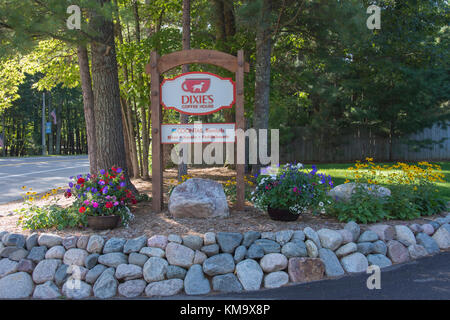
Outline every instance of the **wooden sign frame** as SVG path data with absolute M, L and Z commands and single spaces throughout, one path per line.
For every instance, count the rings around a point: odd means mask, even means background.
M 174 52 L 160 57 L 157 52 L 151 52 L 150 63 L 146 65 L 146 73 L 151 75 L 151 93 L 152 151 L 152 210 L 158 213 L 161 212 L 163 205 L 163 157 L 161 139 L 161 130 L 162 110 L 160 100 L 160 75 L 177 66 L 196 63 L 216 65 L 235 73 L 236 93 L 236 129 L 240 129 L 245 130 L 244 105 L 244 73 L 249 71 L 249 64 L 244 61 L 244 53 L 242 49 L 238 51 L 237 57 L 226 53 L 214 50 L 208 50 L 194 49 Z M 240 210 L 244 210 L 245 192 L 244 178 L 245 170 L 245 164 L 236 164 L 236 192 L 237 194 L 236 209 Z

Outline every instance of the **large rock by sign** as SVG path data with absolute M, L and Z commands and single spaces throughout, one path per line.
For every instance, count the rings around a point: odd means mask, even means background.
M 170 212 L 173 216 L 178 218 L 191 217 L 199 218 L 218 217 L 229 217 L 229 210 L 226 197 L 221 184 L 212 180 L 196 178 L 192 178 L 175 187 L 170 197 L 168 207 Z
M 348 201 L 355 190 L 357 183 L 345 183 L 347 184 L 342 184 L 335 187 L 329 191 L 329 195 L 336 200 Z M 388 188 L 377 186 L 363 184 L 363 187 L 372 195 L 376 197 L 388 197 L 392 194 Z

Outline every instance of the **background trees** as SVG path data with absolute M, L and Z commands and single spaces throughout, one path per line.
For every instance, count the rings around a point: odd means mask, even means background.
M 257 128 L 280 128 L 282 147 L 298 138 L 299 127 L 306 139 L 331 152 L 341 148 L 342 136 L 361 128 L 370 129 L 373 134 L 392 141 L 438 122 L 445 123 L 449 118 L 449 19 L 447 1 L 386 0 L 378 1 L 354 0 L 342 1 L 316 0 L 312 1 L 272 0 L 239 1 L 227 0 L 190 0 L 190 43 L 192 48 L 211 48 L 234 54 L 242 47 L 252 70 L 246 77 L 245 108 L 247 123 Z M 98 142 L 98 156 L 111 144 L 124 144 L 114 151 L 125 150 L 122 158 L 114 158 L 126 166 L 131 176 L 147 178 L 151 160 L 149 133 L 151 129 L 149 86 L 151 79 L 143 72 L 151 51 L 156 50 L 161 55 L 182 49 L 183 8 L 181 0 L 156 0 L 72 1 L 83 9 L 82 31 L 66 30 L 66 6 L 55 0 L 28 1 L 7 0 L 0 3 L 0 120 L 5 119 L 8 155 L 39 153 L 41 91 L 51 92 L 53 105 L 61 114 L 60 134 L 55 126 L 54 143 L 60 137 L 60 152 L 86 152 L 86 143 L 93 149 Z M 366 9 L 372 2 L 380 6 L 382 19 L 381 30 L 368 30 L 366 26 Z M 223 110 L 205 117 L 190 117 L 189 121 L 233 122 L 234 110 Z M 215 66 L 191 65 L 190 71 L 202 70 L 214 72 L 224 76 L 233 76 Z M 179 114 L 171 110 L 163 110 L 164 121 L 179 122 Z M 109 84 L 118 83 L 109 89 L 96 76 L 109 69 Z M 434 141 L 405 141 L 413 147 L 427 146 Z M 109 156 L 91 161 L 106 166 Z M 89 26 L 85 19 L 90 15 L 95 18 Z M 108 34 L 96 21 L 108 26 Z M 166 77 L 182 72 L 179 67 Z M 108 127 L 95 127 L 99 123 Z M 88 88 L 93 90 L 91 99 Z

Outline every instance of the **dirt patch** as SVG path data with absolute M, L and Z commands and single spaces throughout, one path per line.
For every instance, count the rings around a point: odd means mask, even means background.
M 215 219 L 173 218 L 166 209 L 162 213 L 156 214 L 152 211 L 151 202 L 141 202 L 130 208 L 136 218 L 127 226 L 101 232 L 86 228 L 74 228 L 62 230 L 51 229 L 30 231 L 22 229 L 17 223 L 19 216 L 14 210 L 23 207 L 23 201 L 15 201 L 5 204 L 0 204 L 0 231 L 19 232 L 25 234 L 29 234 L 33 232 L 49 232 L 60 235 L 80 235 L 101 234 L 113 237 L 131 238 L 142 235 L 151 236 L 157 234 L 168 235 L 173 233 L 178 234 L 203 234 L 210 231 L 214 232 L 225 231 L 244 233 L 249 230 L 260 231 L 276 231 L 290 229 L 299 230 L 308 226 L 316 230 L 323 228 L 340 229 L 346 224 L 326 215 L 313 215 L 309 213 L 301 215 L 297 221 L 291 222 L 272 221 L 266 213 L 258 210 L 248 202 L 244 211 L 230 210 L 230 217 L 225 219 Z M 221 167 L 219 168 L 207 168 L 189 169 L 189 175 L 196 177 L 213 179 L 223 183 L 235 175 L 235 171 Z M 167 193 L 177 175 L 176 169 L 169 169 L 164 172 L 164 186 L 166 207 L 168 198 Z M 151 182 L 135 178 L 133 182 L 140 192 L 151 196 Z M 430 217 L 406 221 L 395 220 L 383 222 L 390 225 L 403 224 L 424 223 L 441 215 Z M 56 196 L 59 204 L 66 206 L 70 205 L 71 199 L 66 200 L 61 193 Z M 49 201 L 37 200 L 37 205 L 43 205 Z M 367 229 L 368 225 L 360 224 L 362 230 Z

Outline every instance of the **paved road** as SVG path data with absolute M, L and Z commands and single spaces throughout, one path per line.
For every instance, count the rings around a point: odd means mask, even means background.
M 444 252 L 433 256 L 424 258 L 407 263 L 393 266 L 381 270 L 381 289 L 368 289 L 366 283 L 370 275 L 365 273 L 343 277 L 333 280 L 325 280 L 304 284 L 287 286 L 277 289 L 271 289 L 235 294 L 220 294 L 200 297 L 180 295 L 170 299 L 215 300 L 258 300 L 305 300 L 309 299 L 316 300 L 425 300 L 450 300 L 450 252 Z
M 89 162 L 87 156 L 53 156 L 49 157 L 11 158 L 0 158 L 0 203 L 5 203 L 11 201 L 20 199 L 24 193 L 21 188 L 24 185 L 31 188 L 38 193 L 45 192 L 52 188 L 60 186 L 66 186 L 70 176 L 89 172 Z

